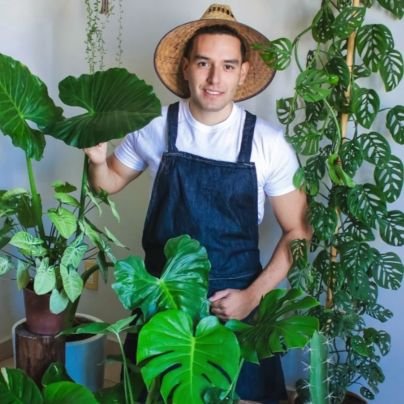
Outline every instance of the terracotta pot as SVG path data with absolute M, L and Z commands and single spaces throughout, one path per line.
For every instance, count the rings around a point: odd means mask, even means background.
M 49 309 L 50 294 L 38 295 L 29 287 L 23 289 L 26 318 L 26 328 L 32 333 L 43 335 L 55 335 L 64 329 L 65 316 L 65 312 L 58 314 L 53 314 Z

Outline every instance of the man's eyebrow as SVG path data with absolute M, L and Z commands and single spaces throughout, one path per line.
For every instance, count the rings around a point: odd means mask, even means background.
M 234 65 L 240 64 L 240 60 L 238 59 L 225 59 L 227 60 L 222 61 L 227 64 L 236 64 Z M 194 57 L 195 60 L 206 60 L 206 61 L 210 60 L 210 58 L 206 56 L 198 54 L 195 54 Z

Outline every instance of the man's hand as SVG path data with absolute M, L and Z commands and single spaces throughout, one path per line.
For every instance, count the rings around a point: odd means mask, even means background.
M 221 319 L 223 320 L 236 319 L 241 320 L 247 317 L 256 307 L 255 299 L 251 295 L 247 289 L 243 290 L 231 289 L 225 289 L 217 292 L 209 298 L 211 305 L 211 312 Z
M 107 142 L 104 142 L 92 147 L 83 149 L 92 164 L 97 165 L 106 163 L 107 157 Z

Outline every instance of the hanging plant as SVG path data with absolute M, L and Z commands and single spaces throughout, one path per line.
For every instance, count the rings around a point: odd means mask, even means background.
M 89 72 L 93 73 L 97 70 L 104 70 L 105 67 L 104 58 L 107 53 L 106 47 L 105 34 L 106 26 L 112 22 L 112 17 L 116 16 L 118 27 L 116 38 L 116 42 L 115 61 L 118 66 L 122 65 L 123 46 L 122 45 L 123 23 L 123 0 L 85 0 L 86 12 L 86 60 L 89 67 Z

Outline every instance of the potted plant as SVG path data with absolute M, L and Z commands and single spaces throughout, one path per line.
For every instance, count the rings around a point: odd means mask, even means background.
M 47 296 L 45 310 L 54 314 L 51 323 L 35 318 L 34 322 L 27 319 L 28 328 L 37 334 L 57 334 L 63 327 L 72 326 L 84 283 L 95 270 L 101 270 L 105 278 L 109 268 L 116 261 L 110 245 L 123 246 L 108 229 L 101 230 L 92 222 L 90 213 L 95 206 L 101 211 L 101 203 L 107 204 L 115 216 L 119 217 L 114 205 L 105 192 L 94 194 L 87 184 L 87 161 L 84 162 L 79 196 L 75 196 L 76 186 L 57 179 L 53 184 L 55 206 L 44 207 L 37 186 L 31 160 L 41 160 L 45 147 L 45 135 L 50 135 L 72 146 L 83 148 L 123 136 L 127 133 L 143 126 L 160 113 L 160 103 L 147 84 L 123 68 L 115 68 L 76 78 L 68 77 L 59 83 L 60 99 L 68 105 L 84 108 L 84 113 L 68 118 L 63 117 L 61 108 L 57 107 L 49 96 L 45 84 L 30 72 L 26 66 L 8 56 L 0 54 L 0 98 L 2 105 L 0 112 L 0 132 L 11 137 L 14 146 L 23 150 L 26 158 L 26 166 L 30 189 L 19 188 L 0 190 L 0 276 L 15 270 L 18 288 L 25 289 L 32 284 L 33 298 Z M 96 264 L 87 271 L 83 271 L 83 260 L 96 258 Z M 52 323 L 58 313 L 64 313 L 55 329 Z M 28 308 L 32 308 L 37 303 L 29 303 Z M 45 325 L 45 329 L 37 329 L 41 325 Z
M 324 396 L 331 402 L 341 402 L 348 387 L 357 383 L 364 398 L 373 399 L 385 377 L 378 361 L 390 351 L 390 334 L 366 324 L 367 315 L 383 323 L 394 314 L 378 302 L 378 288 L 398 289 L 402 282 L 404 267 L 399 254 L 376 248 L 374 241 L 396 247 L 404 245 L 404 212 L 390 207 L 401 195 L 404 173 L 402 161 L 392 153 L 391 143 L 404 144 L 403 127 L 404 106 L 381 106 L 381 85 L 387 92 L 397 88 L 403 76 L 403 62 L 401 53 L 394 47 L 394 39 L 388 27 L 378 23 L 366 23 L 368 9 L 382 7 L 401 20 L 404 12 L 401 1 L 324 0 L 307 28 L 292 41 L 280 38 L 260 48 L 264 61 L 278 70 L 286 69 L 293 56 L 299 70 L 293 96 L 276 101 L 278 118 L 286 127 L 286 135 L 300 157 L 301 165 L 295 176 L 295 184 L 306 191 L 309 199 L 310 220 L 314 231 L 314 237 L 309 250 L 305 243 L 296 241 L 293 246 L 294 266 L 289 277 L 292 287 L 299 287 L 322 302 L 310 311 L 320 319 L 320 329 L 328 345 L 328 374 L 331 394 Z M 304 63 L 300 59 L 299 42 L 304 35 L 311 35 L 313 43 Z M 379 75 L 379 81 L 374 81 L 375 75 Z
M 125 308 L 140 308 L 140 313 L 118 321 L 114 324 L 100 323 L 79 326 L 63 333 L 75 333 L 114 334 L 122 350 L 123 382 L 112 388 L 98 392 L 95 396 L 98 402 L 118 402 L 135 403 L 139 398 L 145 385 L 147 390 L 146 403 L 169 402 L 216 403 L 238 401 L 234 391 L 239 372 L 244 360 L 255 362 L 262 358 L 291 349 L 305 346 L 319 324 L 316 318 L 304 315 L 306 310 L 317 305 L 317 301 L 296 289 L 272 291 L 263 298 L 253 321 L 248 324 L 235 320 L 222 324 L 219 319 L 209 313 L 209 302 L 207 298 L 208 273 L 210 265 L 205 248 L 186 234 L 167 241 L 165 248 L 166 264 L 160 279 L 149 274 L 141 258 L 132 256 L 117 262 L 115 268 L 115 282 L 112 286 Z M 139 334 L 136 362 L 136 367 L 129 365 L 124 353 L 120 336 L 121 332 L 135 332 Z M 58 372 L 61 376 L 55 380 L 67 380 L 63 372 Z M 9 394 L 13 387 L 5 387 Z

